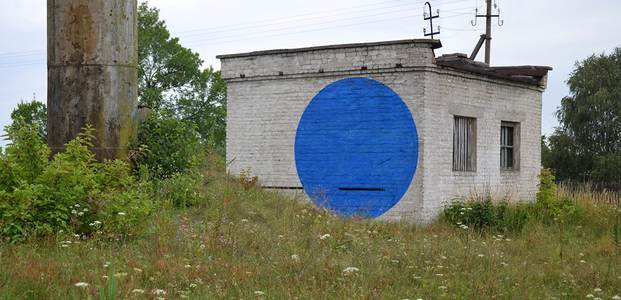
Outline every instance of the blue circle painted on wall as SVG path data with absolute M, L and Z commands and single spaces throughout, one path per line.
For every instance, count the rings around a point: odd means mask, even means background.
M 312 100 L 303 113 L 297 129 L 295 144 L 295 157 L 297 172 L 305 191 L 316 205 L 327 208 L 341 215 L 348 216 L 365 216 L 374 218 L 382 215 L 399 202 L 407 190 L 416 172 L 418 155 L 418 136 L 415 122 L 408 108 L 398 94 L 384 84 L 368 78 L 347 78 L 333 83 L 321 90 Z

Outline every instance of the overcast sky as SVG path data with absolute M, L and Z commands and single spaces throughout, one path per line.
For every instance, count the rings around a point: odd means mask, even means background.
M 422 15 L 424 0 L 259 0 L 150 0 L 150 5 L 158 7 L 172 34 L 181 38 L 182 44 L 200 53 L 207 66 L 221 67 L 215 55 L 258 50 L 312 46 L 357 42 L 367 42 L 415 38 L 422 38 L 425 25 Z M 569 93 L 565 83 L 576 61 L 597 53 L 609 52 L 616 47 L 621 47 L 621 0 L 496 0 L 504 23 L 503 27 L 493 26 L 492 65 L 546 65 L 554 68 L 549 77 L 549 86 L 543 97 L 543 133 L 550 134 L 557 123 L 554 113 L 562 97 Z M 10 121 L 10 113 L 19 101 L 35 99 L 46 102 L 46 0 L 3 0 L 0 16 L 0 125 L 3 129 Z M 483 9 L 484 0 L 430 0 L 434 9 L 440 9 L 441 40 L 444 47 L 437 51 L 437 55 L 457 52 L 470 53 L 484 29 L 483 19 L 476 27 L 471 26 L 475 8 Z

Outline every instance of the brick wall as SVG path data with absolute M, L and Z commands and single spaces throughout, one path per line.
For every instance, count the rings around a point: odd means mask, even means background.
M 434 51 L 429 43 L 401 42 L 385 44 L 377 43 L 368 46 L 316 48 L 304 51 L 280 51 L 258 54 L 222 56 L 222 72 L 228 83 L 227 155 L 232 175 L 247 170 L 259 177 L 262 186 L 277 187 L 302 187 L 297 175 L 294 154 L 295 135 L 300 117 L 313 97 L 327 85 L 340 79 L 351 77 L 367 77 L 381 82 L 396 92 L 407 105 L 417 125 L 419 138 L 418 167 L 412 183 L 402 200 L 378 219 L 427 222 L 437 215 L 445 201 L 483 189 L 490 189 L 496 194 L 509 194 L 515 199 L 531 200 L 535 192 L 540 161 L 541 90 L 535 87 L 434 66 Z M 477 161 L 478 171 L 473 174 L 452 172 L 453 114 L 477 117 L 478 128 Z M 521 160 L 520 171 L 511 173 L 499 172 L 500 121 L 521 122 Z

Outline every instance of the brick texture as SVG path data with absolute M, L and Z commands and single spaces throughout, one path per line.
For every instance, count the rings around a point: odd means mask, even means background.
M 537 177 L 540 167 L 541 103 L 542 87 L 509 81 L 436 66 L 433 49 L 428 44 L 412 42 L 378 45 L 323 49 L 222 58 L 222 72 L 228 83 L 227 160 L 231 162 L 229 169 L 232 174 L 248 171 L 258 177 L 262 186 L 295 188 L 301 186 L 296 169 L 294 150 L 296 131 L 300 117 L 311 100 L 324 87 L 338 80 L 351 77 L 364 77 L 380 81 L 396 92 L 407 105 L 417 125 L 419 140 L 418 168 L 409 189 L 399 203 L 378 219 L 383 220 L 428 223 L 436 217 L 446 203 L 461 197 L 489 192 L 496 196 L 515 200 L 532 201 L 537 188 Z M 455 115 L 477 117 L 477 172 L 452 172 L 453 130 L 453 119 Z M 500 125 L 502 121 L 520 122 L 520 163 L 519 170 L 509 172 L 500 170 Z

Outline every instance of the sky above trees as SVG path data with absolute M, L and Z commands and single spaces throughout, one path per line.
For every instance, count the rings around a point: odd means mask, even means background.
M 180 37 L 182 45 L 197 51 L 205 61 L 204 67 L 211 65 L 217 69 L 221 66 L 215 56 L 221 54 L 279 48 L 287 48 L 356 42 L 366 42 L 423 37 L 422 28 L 426 25 L 422 19 L 424 0 L 343 0 L 339 1 L 319 0 L 269 0 L 259 1 L 237 0 L 220 1 L 188 0 L 179 1 L 151 0 L 149 5 L 158 7 L 172 34 Z M 616 47 L 621 47 L 621 22 L 617 19 L 621 8 L 621 1 L 613 0 L 583 1 L 573 0 L 496 0 L 505 23 L 503 27 L 493 26 L 492 65 L 549 65 L 555 69 L 550 74 L 548 89 L 544 95 L 542 132 L 549 134 L 557 124 L 554 112 L 569 91 L 565 83 L 576 62 L 596 53 L 609 52 Z M 40 0 L 5 1 L 0 12 L 0 127 L 9 124 L 11 111 L 21 100 L 28 101 L 34 97 L 45 103 L 47 88 L 46 57 L 46 1 Z M 484 0 L 431 0 L 434 9 L 440 9 L 441 38 L 444 47 L 437 50 L 437 55 L 458 52 L 470 54 L 484 28 L 482 19 L 476 28 L 470 25 L 476 6 L 483 10 Z M 482 52 L 477 59 L 484 59 Z

